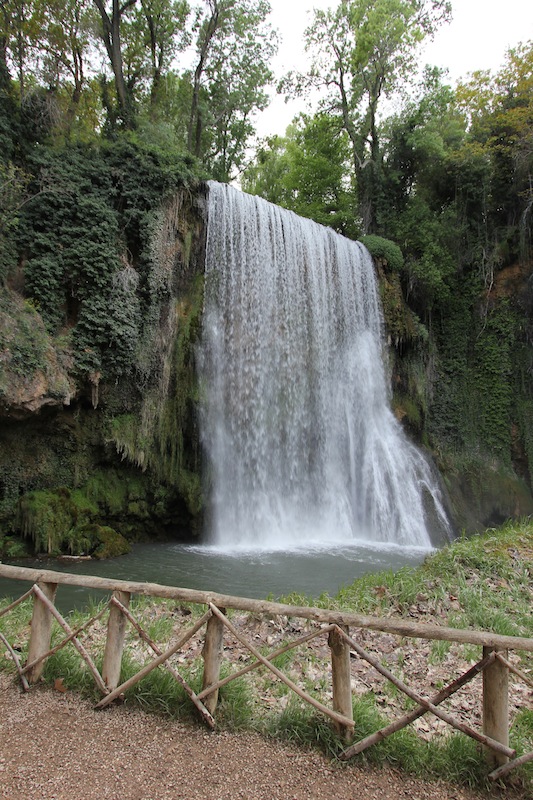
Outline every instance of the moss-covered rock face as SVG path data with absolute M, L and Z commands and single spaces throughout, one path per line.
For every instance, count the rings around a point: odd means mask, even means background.
M 31 541 L 33 551 L 38 554 L 57 555 L 64 552 L 74 556 L 90 555 L 99 558 L 113 557 L 129 552 L 130 546 L 126 538 L 109 526 L 102 526 L 93 520 L 105 517 L 105 509 L 90 499 L 84 491 L 78 490 L 71 491 L 65 488 L 52 491 L 41 490 L 30 492 L 21 498 L 18 508 L 18 527 L 25 539 Z M 117 507 L 116 511 L 120 513 L 121 508 Z
M 108 526 L 102 526 L 94 524 L 88 524 L 79 530 L 78 535 L 81 539 L 85 539 L 88 544 L 87 550 L 90 555 L 99 560 L 116 557 L 130 552 L 130 544 L 124 537 L 112 528 Z
M 455 291 L 449 297 L 445 317 L 432 319 L 430 327 L 423 326 L 407 302 L 408 292 L 398 256 L 392 251 L 393 265 L 387 261 L 387 241 L 376 237 L 377 243 L 370 241 L 379 277 L 386 332 L 391 349 L 392 406 L 396 416 L 415 441 L 424 445 L 432 452 L 447 487 L 456 527 L 471 533 L 519 516 L 533 513 L 532 475 L 533 437 L 533 391 L 531 346 L 527 344 L 527 309 L 531 265 L 525 264 L 500 270 L 489 292 L 481 281 L 469 275 L 457 275 Z
M 17 293 L 5 287 L 0 293 L 0 416 L 21 419 L 37 412 L 45 406 L 61 407 L 70 403 L 76 393 L 76 384 L 69 372 L 72 364 L 66 337 L 53 338 L 49 334 L 35 305 Z
M 30 203 L 19 244 L 19 263 L 0 287 L 0 553 L 14 557 L 25 552 L 91 554 L 100 557 L 124 551 L 126 541 L 166 536 L 190 537 L 198 529 L 202 506 L 194 350 L 199 330 L 203 296 L 204 194 L 194 181 L 189 164 L 124 142 L 99 149 L 72 147 L 60 155 L 43 151 L 35 158 L 35 182 L 39 181 L 39 169 L 55 176 L 54 189 Z
M 452 509 L 458 528 L 470 532 L 481 532 L 487 528 L 497 526 L 510 519 L 516 519 L 533 515 L 533 500 L 530 488 L 526 482 L 509 469 L 497 464 L 488 464 L 478 461 L 467 465 L 459 463 L 448 463 L 442 472 L 452 504 Z
M 130 542 L 165 537 L 189 538 L 192 530 L 191 515 L 178 487 L 160 479 L 149 469 L 143 471 L 121 459 L 112 444 L 107 441 L 108 414 L 104 406 L 95 409 L 80 405 L 60 412 L 43 414 L 29 420 L 0 424 L 0 551 L 4 556 L 17 557 L 27 553 L 70 554 L 75 555 L 92 554 L 98 543 L 94 536 L 87 540 L 87 526 L 108 525 Z

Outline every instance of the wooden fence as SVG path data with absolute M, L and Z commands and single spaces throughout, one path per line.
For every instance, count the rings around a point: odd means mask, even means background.
M 27 658 L 23 666 L 16 650 L 1 632 L 0 639 L 9 652 L 26 691 L 40 678 L 47 658 L 68 644 L 73 645 L 87 665 L 102 696 L 96 707 L 101 709 L 113 702 L 157 667 L 164 666 L 183 688 L 207 725 L 214 728 L 219 689 L 234 679 L 262 666 L 304 701 L 331 719 L 337 730 L 347 743 L 352 737 L 354 726 L 351 681 L 351 658 L 361 658 L 414 702 L 415 708 L 380 730 L 346 747 L 340 758 L 346 760 L 430 712 L 455 729 L 471 737 L 485 747 L 492 780 L 502 778 L 512 769 L 533 759 L 533 752 L 518 757 L 509 744 L 508 684 L 510 674 L 533 688 L 532 678 L 509 661 L 509 651 L 533 651 L 533 639 L 499 635 L 486 632 L 451 628 L 396 618 L 385 618 L 265 601 L 147 583 L 142 583 L 16 567 L 0 564 L 0 577 L 32 582 L 33 586 L 19 598 L 0 610 L 0 618 L 32 595 L 34 604 Z M 405 637 L 478 645 L 482 647 L 482 658 L 463 674 L 428 699 L 410 688 L 356 641 L 354 630 L 368 629 Z M 131 594 L 163 598 L 205 606 L 205 613 L 185 630 L 181 630 L 176 640 L 164 650 L 157 645 L 134 617 L 129 608 Z M 327 634 L 331 661 L 332 687 L 332 708 L 328 707 L 283 673 L 273 662 L 279 655 Z M 266 656 L 233 625 L 225 612 L 230 609 L 274 617 L 300 618 L 315 623 L 314 629 Z M 110 599 L 92 619 L 74 631 L 54 605 L 58 584 L 112 592 Z M 440 709 L 441 704 L 481 672 L 482 676 L 482 732 Z M 204 626 L 202 690 L 196 693 L 170 661 Z M 126 630 L 129 623 L 152 652 L 152 659 L 127 681 L 119 683 Z M 225 630 L 253 657 L 248 664 L 224 678 L 220 678 Z M 100 673 L 80 636 L 107 613 L 108 617 L 103 665 Z M 66 637 L 51 648 L 52 623 L 56 620 Z

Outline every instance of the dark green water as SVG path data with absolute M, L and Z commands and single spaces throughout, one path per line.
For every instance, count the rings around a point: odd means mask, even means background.
M 367 573 L 390 569 L 397 570 L 404 566 L 421 564 L 428 551 L 421 548 L 386 547 L 377 549 L 371 546 L 340 546 L 328 549 L 292 550 L 287 551 L 227 550 L 178 544 L 147 544 L 135 546 L 130 554 L 106 561 L 61 562 L 51 559 L 10 562 L 23 566 L 119 579 L 149 582 L 254 598 L 275 597 L 296 592 L 311 598 L 326 592 L 333 595 L 344 585 Z M 57 598 L 58 607 L 65 613 L 74 608 L 84 608 L 92 598 L 98 600 L 105 597 L 105 593 L 68 586 L 59 586 Z M 0 578 L 0 597 L 19 597 L 30 584 Z

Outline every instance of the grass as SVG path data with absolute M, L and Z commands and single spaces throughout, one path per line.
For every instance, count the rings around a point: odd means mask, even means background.
M 315 599 L 292 594 L 281 601 L 297 605 L 316 605 L 334 610 L 349 610 L 366 614 L 412 616 L 452 627 L 490 630 L 502 634 L 532 637 L 533 561 L 533 521 L 525 520 L 470 538 L 462 538 L 427 558 L 423 566 L 365 576 L 344 588 L 334 597 L 324 594 Z M 251 672 L 221 688 L 216 716 L 219 729 L 255 728 L 270 736 L 280 737 L 307 747 L 318 747 L 334 759 L 345 746 L 327 720 L 299 701 L 281 681 L 273 681 L 264 670 Z M 461 734 L 434 737 L 430 742 L 422 740 L 410 726 L 356 757 L 356 763 L 392 764 L 408 772 L 470 786 L 485 786 L 486 766 L 478 744 Z M 126 701 L 150 712 L 181 719 L 194 719 L 196 712 L 190 698 L 166 669 L 159 667 L 126 693 Z M 160 599 L 140 597 L 132 601 L 131 612 L 162 650 L 178 628 L 190 626 L 204 611 L 204 606 L 185 606 Z M 293 679 L 299 675 L 308 691 L 326 703 L 330 685 L 315 650 L 299 649 L 281 655 L 273 662 Z M 65 688 L 78 691 L 95 700 L 98 696 L 91 677 L 75 650 L 70 645 L 48 659 L 43 678 L 52 683 L 60 677 Z M 381 689 L 377 680 L 375 690 L 354 697 L 355 741 L 377 730 L 389 721 L 383 712 L 389 698 L 397 702 L 397 690 L 386 683 Z M 21 661 L 25 658 L 33 602 L 27 601 L 0 620 L 0 630 L 20 651 Z M 427 670 L 454 658 L 467 663 L 480 659 L 480 647 L 436 641 L 427 646 Z M 516 714 L 510 733 L 511 744 L 520 755 L 533 749 L 533 710 L 526 707 Z M 127 646 L 122 667 L 122 681 L 135 673 L 150 656 L 146 643 L 139 643 L 138 635 L 128 625 Z M 195 692 L 202 686 L 201 631 L 185 661 L 174 664 Z M 402 640 L 385 659 L 391 659 L 390 669 L 401 676 L 408 667 L 410 640 Z M 101 665 L 104 635 L 89 634 L 90 649 L 97 665 Z M 533 782 L 533 762 L 512 774 L 526 786 Z M 94 606 L 85 614 L 73 613 L 69 621 L 74 628 L 99 610 Z M 521 653 L 520 669 L 533 675 L 533 654 Z M 0 669 L 14 672 L 14 666 L 0 646 Z M 228 660 L 223 663 L 223 676 L 243 664 Z M 274 646 L 265 647 L 265 652 L 286 643 L 282 629 Z M 54 624 L 53 642 L 65 634 Z M 272 700 L 264 706 L 267 693 Z M 435 682 L 435 691 L 443 685 Z

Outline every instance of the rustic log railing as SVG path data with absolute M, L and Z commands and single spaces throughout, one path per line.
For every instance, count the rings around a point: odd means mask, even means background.
M 458 629 L 395 618 L 386 618 L 231 596 L 196 590 L 11 566 L 0 564 L 0 577 L 33 582 L 32 588 L 0 611 L 1 617 L 32 596 L 34 605 L 26 664 L 22 665 L 18 654 L 1 632 L 0 639 L 10 654 L 25 691 L 41 677 L 46 659 L 67 645 L 72 644 L 86 664 L 102 697 L 95 708 L 105 708 L 159 666 L 164 666 L 183 688 L 207 725 L 214 728 L 219 688 L 262 665 L 300 698 L 331 719 L 340 735 L 348 742 L 354 729 L 351 681 L 351 656 L 359 657 L 416 703 L 416 707 L 382 729 L 348 746 L 340 756 L 346 760 L 404 727 L 428 712 L 482 744 L 486 751 L 492 780 L 502 778 L 514 767 L 533 760 L 533 752 L 517 757 L 509 742 L 508 683 L 510 674 L 533 688 L 532 678 L 509 662 L 508 650 L 533 652 L 533 638 L 504 636 L 488 632 Z M 356 641 L 350 629 L 368 629 L 406 637 L 477 645 L 483 648 L 482 658 L 462 675 L 429 699 L 410 688 Z M 299 686 L 274 665 L 273 660 L 291 649 L 306 644 L 321 635 L 327 635 L 332 667 L 332 708 L 328 707 Z M 131 594 L 175 600 L 205 606 L 207 610 L 164 651 L 151 638 L 135 618 L 129 607 Z M 262 615 L 300 618 L 317 623 L 317 628 L 264 656 L 232 623 L 225 614 L 230 609 Z M 73 630 L 54 605 L 58 585 L 69 585 L 110 592 L 112 596 L 93 618 Z M 479 673 L 483 676 L 482 733 L 438 707 Z M 196 694 L 169 659 L 184 647 L 205 626 L 203 657 L 204 663 L 202 690 Z M 128 622 L 153 653 L 153 658 L 125 682 L 119 683 L 126 630 Z M 254 660 L 224 678 L 220 679 L 225 629 L 247 650 Z M 107 613 L 108 617 L 106 642 L 101 674 L 79 637 Z M 51 648 L 52 626 L 54 619 L 67 635 Z

